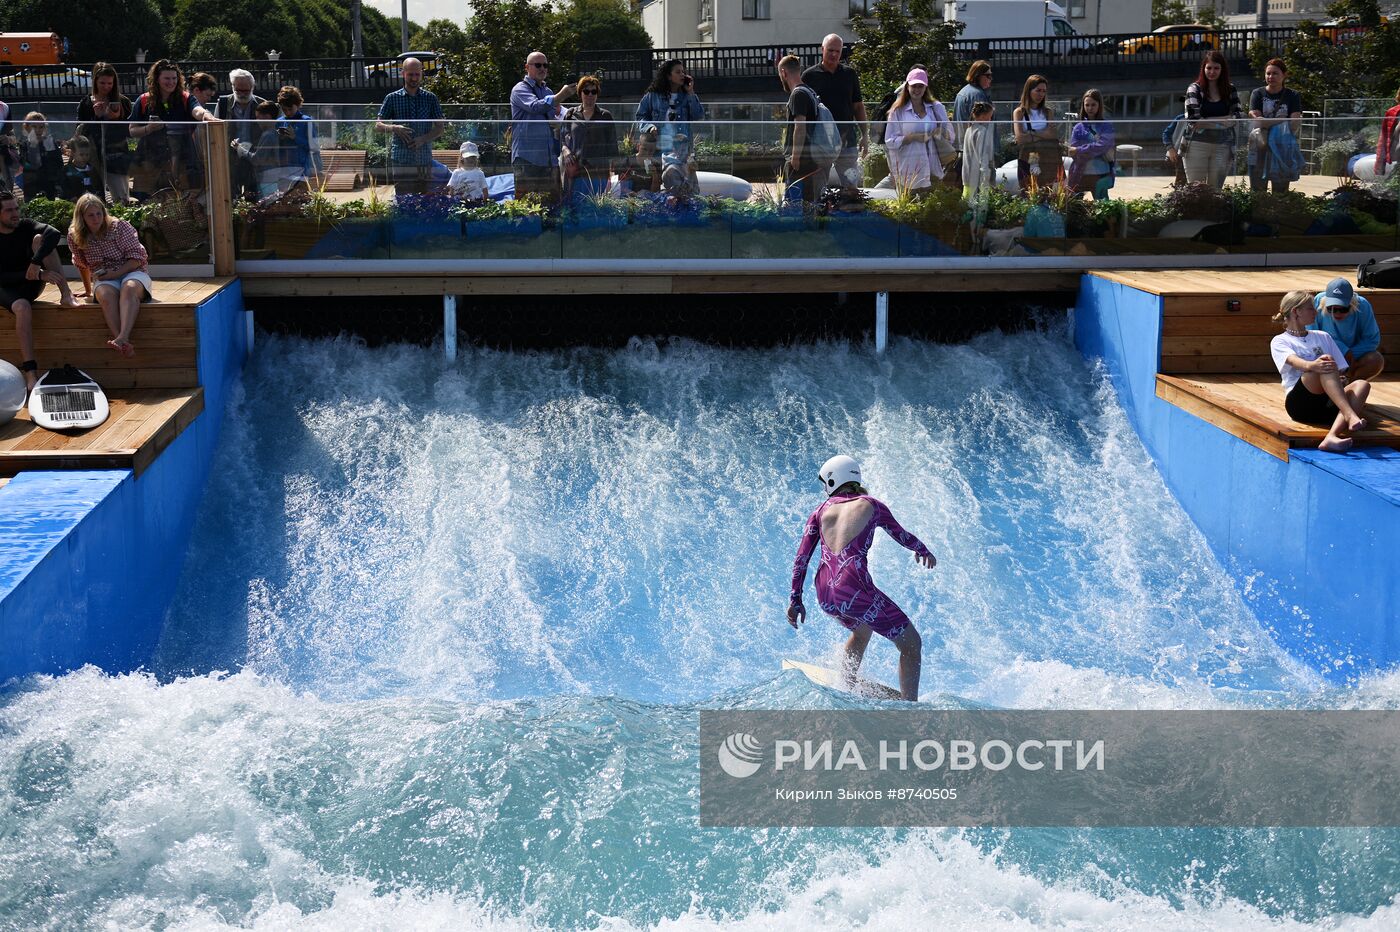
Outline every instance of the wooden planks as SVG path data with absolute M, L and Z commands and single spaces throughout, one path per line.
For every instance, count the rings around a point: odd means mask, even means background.
M 1075 270 L 1018 270 L 1013 273 L 969 271 L 931 272 L 718 272 L 659 274 L 590 274 L 584 273 L 520 275 L 465 274 L 408 276 L 399 274 L 365 275 L 246 273 L 242 276 L 245 295 L 256 297 L 291 297 L 381 294 L 432 295 L 597 294 L 684 294 L 858 292 L 956 292 L 1075 293 L 1081 273 Z
M 0 476 L 12 476 L 24 469 L 55 469 L 130 468 L 139 476 L 171 442 L 192 423 L 204 408 L 204 390 L 195 386 L 170 389 L 140 389 L 123 392 L 109 399 L 111 414 L 106 422 L 92 430 L 56 432 L 37 427 L 30 419 L 26 410 L 0 429 Z
M 1314 447 L 1326 436 L 1327 428 L 1293 422 L 1283 407 L 1283 390 L 1276 375 L 1249 374 L 1229 375 L 1215 373 L 1190 376 L 1157 375 L 1156 395 L 1249 443 L 1285 460 L 1289 447 Z M 1382 376 L 1373 386 L 1365 412 L 1370 427 L 1354 436 L 1358 445 L 1376 445 L 1400 448 L 1400 377 Z

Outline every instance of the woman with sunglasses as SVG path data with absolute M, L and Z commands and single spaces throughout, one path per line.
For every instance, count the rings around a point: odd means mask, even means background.
M 566 201 L 604 193 L 607 189 L 618 153 L 616 126 L 611 112 L 597 105 L 602 87 L 599 78 L 588 74 L 578 81 L 579 105 L 565 111 L 562 135 L 561 164 Z
M 1317 320 L 1309 329 L 1324 331 L 1330 335 L 1348 364 L 1350 378 L 1372 380 L 1384 371 L 1385 359 L 1379 351 L 1380 331 L 1373 309 L 1368 299 L 1355 293 L 1350 281 L 1344 278 L 1336 278 L 1329 283 L 1324 291 L 1314 296 L 1314 306 L 1317 310 Z

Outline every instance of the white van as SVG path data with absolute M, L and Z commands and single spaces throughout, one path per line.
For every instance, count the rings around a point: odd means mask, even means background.
M 945 0 L 943 14 L 944 21 L 960 21 L 966 25 L 958 40 L 1012 39 L 1025 37 L 1042 36 L 1053 40 L 1045 44 L 1045 51 L 1054 54 L 1071 54 L 1089 51 L 1090 41 L 1079 35 L 1068 19 L 1065 9 L 1049 0 Z

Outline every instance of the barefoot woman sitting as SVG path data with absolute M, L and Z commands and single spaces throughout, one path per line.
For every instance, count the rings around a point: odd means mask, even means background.
M 111 216 L 102 200 L 94 195 L 85 193 L 76 203 L 68 240 L 75 265 L 82 271 L 85 280 L 91 279 L 90 294 L 101 305 L 108 328 L 113 337 L 106 344 L 128 359 L 135 353 L 130 337 L 142 301 L 151 298 L 152 283 L 148 273 L 148 258 L 135 229 L 129 222 Z
M 1285 324 L 1285 331 L 1272 339 L 1271 355 L 1279 370 L 1286 394 L 1285 407 L 1290 417 L 1299 422 L 1331 427 L 1318 448 L 1335 452 L 1345 451 L 1352 446 L 1351 434 L 1367 427 L 1361 414 L 1371 386 L 1364 380 L 1346 381 L 1347 360 L 1326 331 L 1306 329 L 1317 317 L 1311 292 L 1293 291 L 1286 294 L 1274 319 Z

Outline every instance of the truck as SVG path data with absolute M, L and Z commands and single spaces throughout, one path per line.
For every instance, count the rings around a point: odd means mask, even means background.
M 0 67 L 12 69 L 38 65 L 56 65 L 61 63 L 62 44 L 59 36 L 55 33 L 0 32 Z
M 1051 54 L 1072 54 L 1090 51 L 1091 42 L 1079 35 L 1069 20 L 1064 8 L 1049 0 L 944 0 L 943 15 L 944 22 L 958 21 L 966 24 L 958 40 L 1002 40 L 1044 36 L 1045 41 L 1031 47 Z M 1009 51 L 1011 47 L 999 43 L 989 48 L 1004 48 Z

